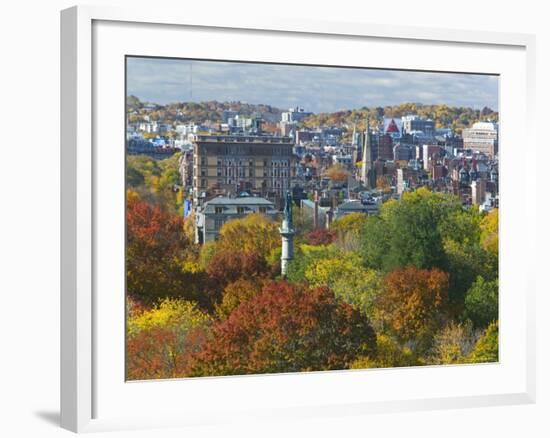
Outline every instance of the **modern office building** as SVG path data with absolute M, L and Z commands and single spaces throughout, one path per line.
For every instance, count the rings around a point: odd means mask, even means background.
M 425 136 L 429 137 L 433 137 L 435 134 L 435 122 L 430 119 L 425 119 L 420 117 L 416 115 L 409 115 L 401 117 L 402 123 L 403 131 L 408 134 L 412 134 L 414 132 L 421 131 Z
M 234 119 L 237 117 L 238 113 L 237 111 L 233 110 L 224 110 L 222 114 L 222 118 L 224 123 L 228 123 L 229 121 L 229 119 Z
M 303 107 L 295 107 L 290 109 L 286 112 L 281 112 L 281 121 L 286 122 L 301 122 L 305 118 L 311 115 L 313 113 L 305 111 Z
M 463 142 L 463 149 L 470 149 L 474 152 L 483 153 L 489 157 L 493 157 L 498 154 L 498 124 L 491 122 L 479 122 L 473 124 L 472 128 L 468 128 L 464 129 L 462 134 Z

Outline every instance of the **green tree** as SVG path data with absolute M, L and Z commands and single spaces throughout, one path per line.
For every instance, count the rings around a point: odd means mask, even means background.
M 401 201 L 389 201 L 381 206 L 380 216 L 369 218 L 363 234 L 363 255 L 368 266 L 381 269 L 387 272 L 397 268 L 409 265 L 413 265 L 420 269 L 428 269 L 435 267 L 446 270 L 448 266 L 448 261 L 443 246 L 443 237 L 440 225 L 451 211 L 455 211 L 462 208 L 457 198 L 438 193 L 433 193 L 425 188 L 421 188 L 414 192 L 404 193 Z
M 475 345 L 473 350 L 469 356 L 468 361 L 471 363 L 478 363 L 497 362 L 499 359 L 499 337 L 498 322 L 492 322 L 480 338 Z
M 483 277 L 479 276 L 468 291 L 465 298 L 464 313 L 464 318 L 472 321 L 475 327 L 485 327 L 492 322 L 498 320 L 498 279 L 487 281 Z
M 128 167 L 126 174 L 126 183 L 128 187 L 133 187 L 133 188 L 141 186 L 145 184 L 145 178 L 142 172 L 141 172 L 137 169 L 134 167 Z
M 450 299 L 456 308 L 456 312 L 461 312 L 465 293 L 479 274 L 487 278 L 494 278 L 496 271 L 494 261 L 480 244 L 480 227 L 481 217 L 478 212 L 470 208 L 463 208 L 458 198 L 454 196 L 440 193 L 433 193 L 424 187 L 413 192 L 403 194 L 402 201 L 389 201 L 382 205 L 379 215 L 367 217 L 361 236 L 361 254 L 367 267 L 387 272 L 410 265 L 423 269 L 437 268 L 450 273 Z

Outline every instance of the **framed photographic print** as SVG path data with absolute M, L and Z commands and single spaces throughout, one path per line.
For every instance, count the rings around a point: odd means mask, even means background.
M 535 229 L 533 210 L 535 175 L 526 160 L 535 147 L 532 127 L 534 40 L 532 36 L 323 22 L 180 17 L 172 12 L 146 12 L 80 6 L 62 11 L 62 427 L 77 431 L 217 423 L 241 417 L 276 418 L 534 402 L 534 320 L 531 264 L 525 254 L 533 254 Z

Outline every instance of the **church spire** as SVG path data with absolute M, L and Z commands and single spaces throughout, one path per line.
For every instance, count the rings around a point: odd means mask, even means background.
M 370 127 L 370 118 L 368 114 L 366 120 L 366 125 L 364 139 L 364 144 L 362 158 L 361 180 L 367 188 L 372 189 L 370 181 L 370 177 L 372 173 L 372 169 L 373 165 L 372 160 L 372 149 Z

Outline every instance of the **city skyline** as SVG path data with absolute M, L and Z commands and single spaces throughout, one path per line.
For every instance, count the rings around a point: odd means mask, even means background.
M 331 112 L 364 107 L 396 105 L 407 102 L 414 102 L 426 104 L 442 104 L 480 109 L 486 106 L 498 111 L 498 76 L 478 74 L 424 72 L 354 68 L 210 61 L 158 58 L 127 57 L 127 93 L 146 101 L 162 104 L 178 102 L 239 101 L 254 104 L 266 104 L 283 109 L 297 106 L 301 106 L 312 112 Z

